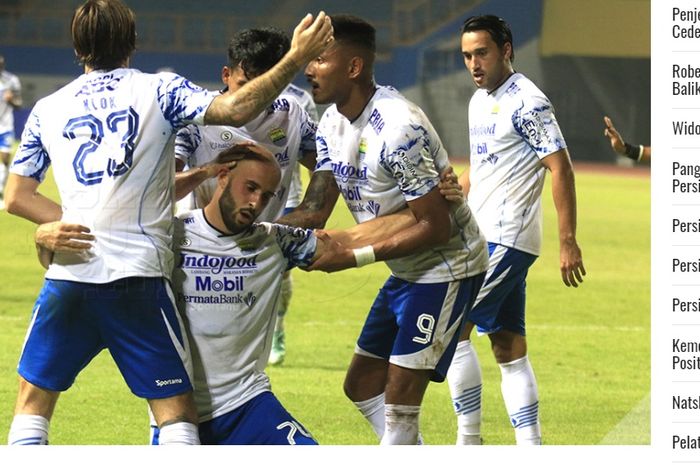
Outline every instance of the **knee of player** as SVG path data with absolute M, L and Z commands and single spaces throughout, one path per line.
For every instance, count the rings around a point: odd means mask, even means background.
M 492 350 L 496 362 L 500 364 L 504 363 L 508 363 L 521 358 L 527 354 L 526 347 L 523 343 L 512 342 L 496 343 L 492 343 Z
M 344 379 L 343 389 L 345 396 L 349 399 L 353 401 L 355 401 L 357 396 L 356 393 L 355 384 L 353 380 L 349 377 L 346 376 L 345 381 Z
M 366 387 L 363 382 L 363 380 L 348 373 L 344 381 L 343 388 L 344 393 L 349 400 L 356 402 L 364 400 L 367 396 L 367 391 Z

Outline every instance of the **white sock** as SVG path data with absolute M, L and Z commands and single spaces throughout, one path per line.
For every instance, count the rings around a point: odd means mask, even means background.
M 480 445 L 481 408 L 482 376 L 477 354 L 470 341 L 466 340 L 458 343 L 454 356 L 447 374 L 447 378 L 457 419 L 458 427 L 456 445 Z
M 380 443 L 382 445 L 414 445 L 418 444 L 419 432 L 419 420 L 420 406 L 403 405 L 395 404 L 385 404 L 385 419 L 386 429 Z
M 0 196 L 4 195 L 4 190 L 8 175 L 8 168 L 4 163 L 0 162 Z
M 49 420 L 43 417 L 38 415 L 19 414 L 14 416 L 8 436 L 8 445 L 48 445 L 48 440 Z
M 200 441 L 198 433 L 198 427 L 192 423 L 186 422 L 177 422 L 161 427 L 159 437 L 159 445 L 199 445 Z
M 384 434 L 385 428 L 385 394 L 381 393 L 380 395 L 363 401 L 355 402 L 354 403 L 373 428 L 378 438 L 381 440 Z
M 538 411 L 538 393 L 536 381 L 533 370 L 527 356 L 511 362 L 500 364 L 502 379 L 501 388 L 506 408 L 515 431 L 516 445 L 541 445 L 541 435 Z

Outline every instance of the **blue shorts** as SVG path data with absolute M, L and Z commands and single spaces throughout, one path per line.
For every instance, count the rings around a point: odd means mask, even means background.
M 489 266 L 484 284 L 479 292 L 475 303 L 468 315 L 468 320 L 475 324 L 479 333 L 492 333 L 502 330 L 510 331 L 525 336 L 525 281 L 529 268 L 536 260 L 537 256 L 508 247 L 493 243 L 489 243 Z
M 366 356 L 387 359 L 392 364 L 406 368 L 420 370 L 434 370 L 431 379 L 438 382 L 443 381 L 455 351 L 459 334 L 465 323 L 464 315 L 473 302 L 484 278 L 483 273 L 474 277 L 446 283 L 433 283 L 425 284 L 408 282 L 392 276 L 386 282 L 374 301 L 357 342 L 355 353 Z
M 150 399 L 166 398 L 187 392 L 192 389 L 187 369 L 189 358 L 182 325 L 176 311 L 169 283 L 162 278 L 144 278 L 132 277 L 104 284 L 96 284 L 46 279 L 35 305 L 18 367 L 18 373 L 32 384 L 53 391 L 65 391 L 72 385 L 78 373 L 104 348 L 108 349 L 132 392 L 139 397 Z
M 291 416 L 272 393 L 268 391 L 256 396 L 241 406 L 232 411 L 208 421 L 202 422 L 199 426 L 199 435 L 202 444 L 207 445 L 317 445 L 317 443 L 301 424 Z M 151 435 L 151 444 L 157 446 L 159 438 L 159 428 L 152 426 Z
M 8 131 L 0 134 L 0 152 L 10 153 L 14 142 L 14 135 L 13 131 Z

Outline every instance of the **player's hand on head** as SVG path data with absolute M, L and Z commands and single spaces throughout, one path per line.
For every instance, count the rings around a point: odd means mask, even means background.
M 295 61 L 301 66 L 303 66 L 323 52 L 333 42 L 333 30 L 330 17 L 322 11 L 314 18 L 311 14 L 307 14 L 295 28 L 291 42 L 290 53 L 294 53 Z
M 567 287 L 578 287 L 579 284 L 583 282 L 583 278 L 586 274 L 585 268 L 582 259 L 581 250 L 575 242 L 562 244 L 560 251 L 560 268 L 562 280 Z
M 605 116 L 604 121 L 606 127 L 604 131 L 604 135 L 609 138 L 613 150 L 619 154 L 624 155 L 625 151 L 625 147 L 624 140 L 616 129 L 613 125 L 612 121 L 609 117 Z
M 238 162 L 236 159 L 232 161 L 224 162 L 210 162 L 205 164 L 200 168 L 205 171 L 207 179 L 217 177 L 221 171 L 228 171 L 232 170 L 236 167 Z
M 35 233 L 35 243 L 42 248 L 55 252 L 70 252 L 77 253 L 91 248 L 92 244 L 95 240 L 95 236 L 90 233 L 90 229 L 82 225 L 76 224 L 64 223 L 60 221 L 56 221 L 39 225 Z
M 328 272 L 328 273 L 356 267 L 355 257 L 351 249 L 345 247 L 333 238 L 324 230 L 315 230 L 314 233 L 317 239 L 317 251 L 312 264 L 308 267 L 304 268 L 305 271 L 312 271 L 316 270 Z
M 447 200 L 452 203 L 458 204 L 458 205 L 462 203 L 464 199 L 464 195 L 462 187 L 458 181 L 458 177 L 451 166 L 441 174 L 438 186 L 441 194 Z

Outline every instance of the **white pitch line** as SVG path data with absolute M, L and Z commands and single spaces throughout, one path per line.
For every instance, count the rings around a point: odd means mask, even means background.
M 639 332 L 650 331 L 650 327 L 640 326 L 614 326 L 592 325 L 551 325 L 547 324 L 541 325 L 531 325 L 527 325 L 528 329 L 566 331 L 610 331 Z
M 650 331 L 650 327 L 640 326 L 613 326 L 591 325 L 551 325 L 545 324 L 543 325 L 528 325 L 528 329 L 542 331 L 577 331 L 600 332 L 610 331 L 621 332 L 646 332 Z M 358 320 L 338 320 L 328 321 L 308 320 L 301 323 L 304 326 L 328 326 L 357 324 Z

